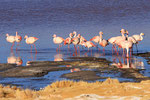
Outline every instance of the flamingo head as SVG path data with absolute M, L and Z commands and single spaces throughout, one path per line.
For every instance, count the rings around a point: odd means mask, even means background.
M 10 35 L 7 33 L 6 36 L 7 37 Z
M 74 36 L 77 32 L 75 31 L 73 31 Z
M 126 29 L 125 32 L 128 36 L 129 34 L 129 33 Z
M 103 34 L 102 30 L 101 32 L 100 30 L 99 34 Z
M 121 33 L 126 33 L 126 30 L 125 29 L 121 29 L 120 32 Z
M 56 34 L 53 34 L 53 38 L 57 37 L 56 36 Z
M 146 34 L 142 33 L 140 35 L 142 36 Z
M 72 38 L 73 37 L 73 33 L 71 33 L 68 35 Z
M 22 37 L 18 35 L 17 37 L 16 35 L 16 42 L 21 42 L 22 38 Z
M 27 39 L 28 37 L 29 36 L 25 35 L 24 39 Z

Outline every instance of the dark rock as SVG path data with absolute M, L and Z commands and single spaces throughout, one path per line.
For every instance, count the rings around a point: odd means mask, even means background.
M 150 57 L 150 52 L 146 52 L 144 53 L 139 53 L 133 54 L 136 56 L 146 57 Z
M 10 69 L 18 66 L 15 64 L 0 64 L 0 72 L 5 70 Z
M 104 79 L 104 77 L 97 76 L 96 73 L 97 72 L 91 71 L 77 71 L 79 72 L 75 72 L 64 74 L 60 77 L 71 79 L 79 80 L 83 80 L 88 81 L 86 80 L 92 81 L 93 80 Z
M 138 80 L 147 79 L 150 77 L 147 77 L 141 74 L 138 69 L 121 69 L 119 70 L 123 73 L 122 74 L 121 76 L 127 78 L 140 79 Z
M 40 67 L 36 66 L 38 67 L 33 66 L 35 67 L 18 67 L 6 70 L 2 72 L 0 72 L 0 76 L 5 77 L 40 77 L 47 74 L 48 72 L 53 71 L 67 70 L 71 68 L 64 67 L 46 66 Z

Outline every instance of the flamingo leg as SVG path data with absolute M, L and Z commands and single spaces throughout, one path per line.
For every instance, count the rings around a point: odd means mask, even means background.
M 130 56 L 132 56 L 132 48 L 130 48 Z
M 112 49 L 112 53 L 113 55 L 113 51 L 115 47 L 115 45 L 113 44 Z
M 129 48 L 126 48 L 127 52 L 126 56 L 128 59 L 129 55 Z
M 37 55 L 37 51 L 35 43 L 34 45 L 36 53 Z
M 103 53 L 105 57 L 105 48 L 103 46 Z
M 18 44 L 17 42 L 16 53 L 18 48 L 17 47 L 19 46 L 19 42 Z
M 77 55 L 77 49 L 75 44 L 74 46 L 76 55 Z
M 32 44 L 31 47 L 31 51 L 29 52 L 32 52 Z
M 11 47 L 11 51 L 13 51 L 14 41 Z
M 119 55 L 117 50 L 115 45 L 114 47 L 115 51 L 117 54 L 118 55 Z
M 124 47 L 123 50 L 123 56 L 124 58 L 125 51 Z
M 78 50 L 80 56 L 80 50 L 78 45 Z
M 70 46 L 68 44 L 68 49 L 70 52 Z

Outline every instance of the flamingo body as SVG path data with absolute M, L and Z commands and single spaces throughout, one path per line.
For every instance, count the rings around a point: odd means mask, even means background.
M 6 34 L 6 41 L 12 43 L 16 42 L 15 41 L 15 36 L 11 36 L 8 34 Z
M 39 39 L 35 37 L 31 37 L 25 36 L 25 39 L 27 40 L 25 40 L 27 44 L 33 44 Z

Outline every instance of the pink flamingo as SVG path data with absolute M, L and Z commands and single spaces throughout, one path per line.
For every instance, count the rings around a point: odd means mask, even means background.
M 109 40 L 108 38 L 108 42 L 112 44 L 113 45 L 112 48 L 112 53 L 113 51 L 113 47 L 117 53 L 118 54 L 115 44 L 119 45 L 117 44 L 121 42 L 119 41 L 125 40 L 125 38 L 126 38 L 124 34 L 126 33 L 126 30 L 125 29 L 121 29 L 121 31 L 120 31 L 122 35 L 122 36 L 111 37 Z
M 99 45 L 103 47 L 103 51 L 105 52 L 104 47 L 106 47 L 108 45 L 108 41 L 104 39 L 103 40 L 102 34 L 103 36 L 103 32 L 99 32 L 100 34 L 100 36 Z
M 15 36 L 10 36 L 7 32 L 6 37 L 6 41 L 10 43 L 12 43 L 11 50 L 13 50 L 14 42 L 16 41 Z
M 72 39 L 72 42 L 74 44 L 75 51 L 77 56 L 77 48 L 76 48 L 76 45 L 78 45 L 80 42 L 81 35 L 80 34 L 77 35 L 77 33 L 75 31 L 73 33 L 74 34 L 74 38 Z M 79 49 L 79 46 L 78 49 Z M 77 36 L 76 35 L 77 35 Z
M 98 43 L 100 39 L 100 34 L 99 32 L 99 36 L 95 36 L 91 39 L 89 40 L 94 42 L 97 43 Z
M 82 46 L 83 45 L 88 48 L 88 52 L 89 52 L 89 48 L 95 47 L 97 46 L 90 41 L 85 41 L 87 42 L 82 42 Z M 91 50 L 91 56 L 92 54 L 92 48 Z
M 26 43 L 28 44 L 34 44 L 35 50 L 37 54 L 37 52 L 35 42 L 39 39 L 35 37 L 28 37 L 26 34 L 24 38 Z M 31 46 L 31 53 L 32 51 L 32 45 Z
M 127 50 L 126 58 L 127 57 L 129 57 L 129 49 L 132 48 L 133 44 L 134 43 L 128 40 L 128 34 L 126 37 L 126 40 L 119 41 L 121 42 L 118 44 L 119 47 Z
M 72 43 L 73 33 L 70 33 L 68 39 L 67 37 L 64 41 L 64 45 L 68 44 L 68 51 L 70 49 L 69 45 Z
M 57 37 L 55 33 L 53 36 L 53 40 L 54 44 L 58 44 L 59 46 L 56 50 L 57 52 L 59 48 L 59 52 L 60 50 L 61 45 L 60 44 L 64 42 L 64 38 L 60 37 Z

